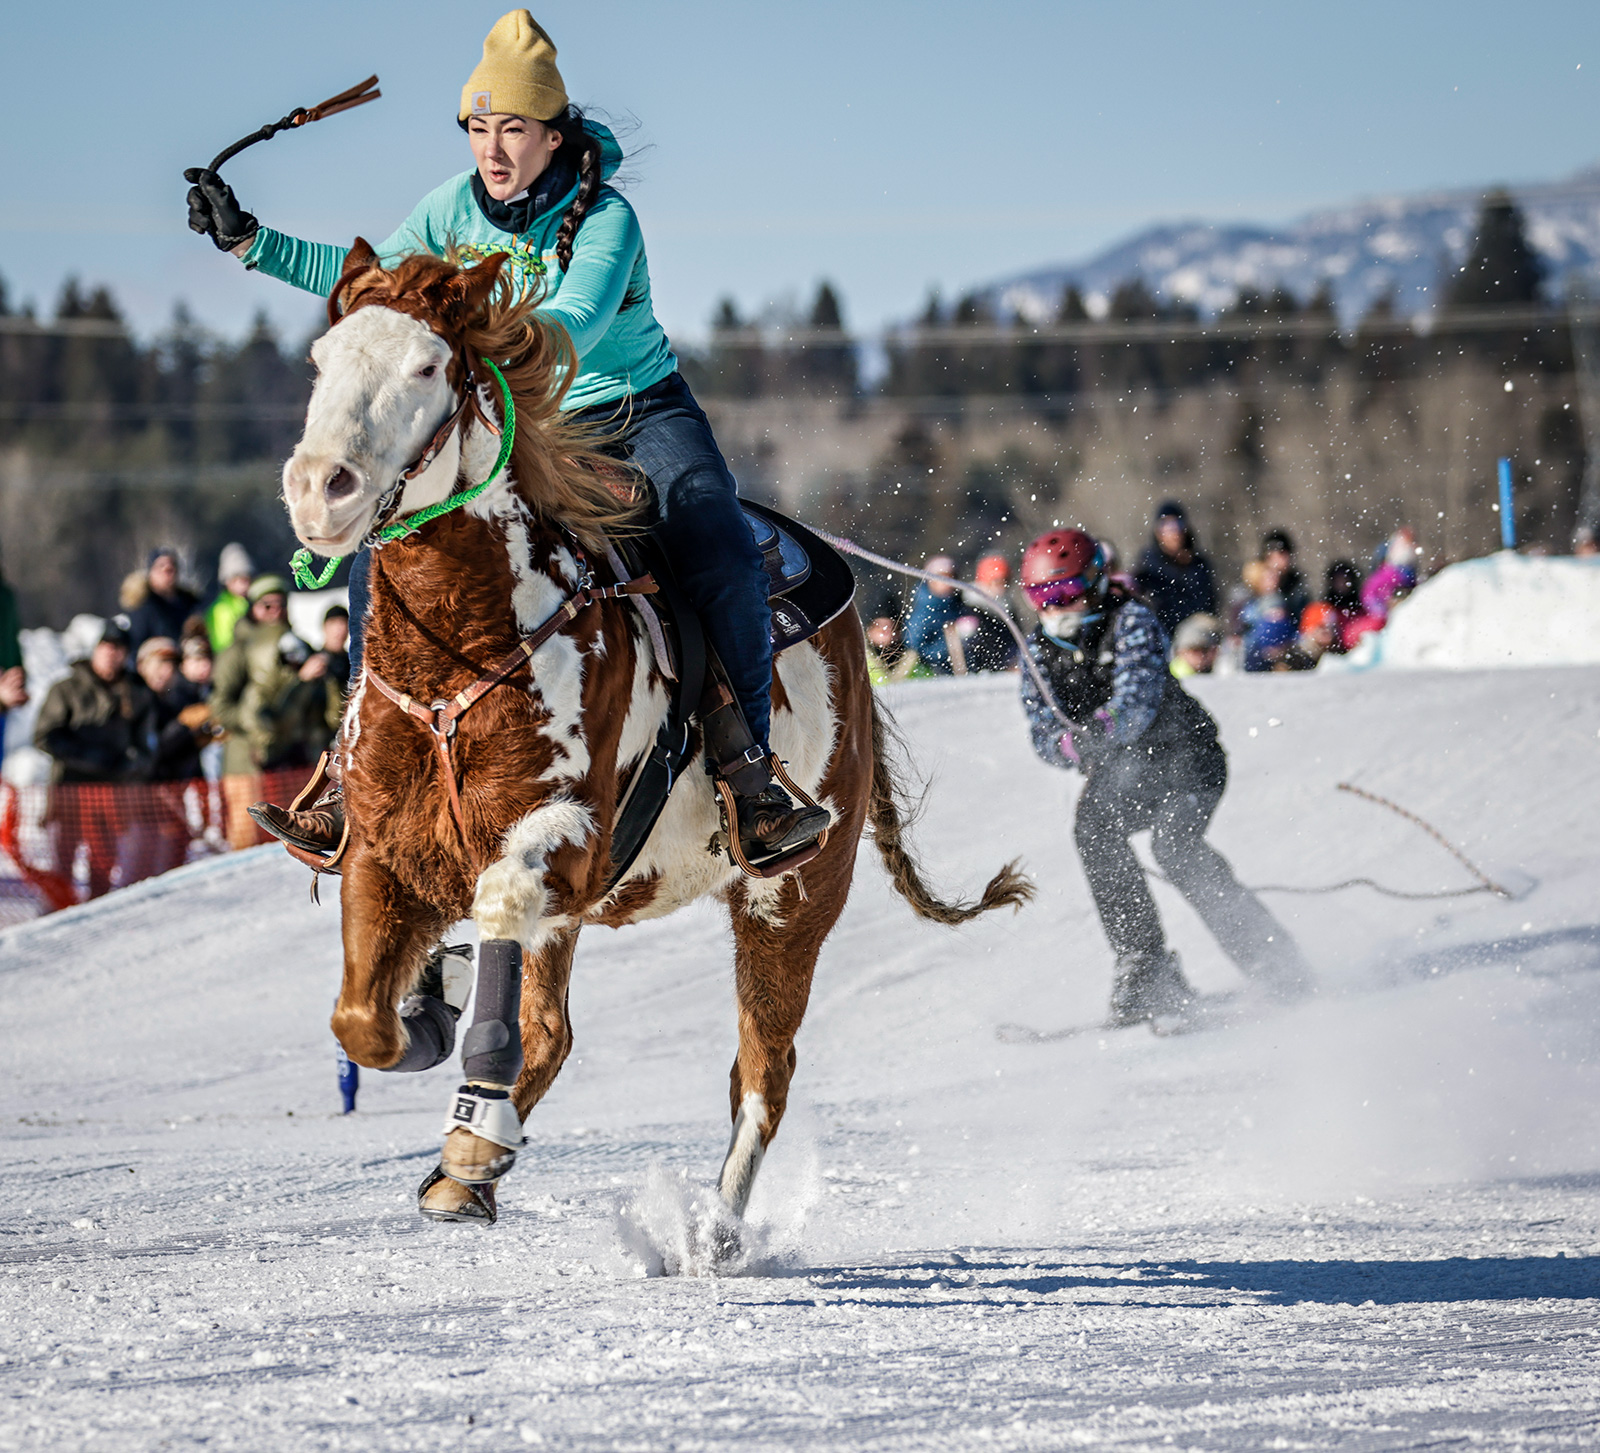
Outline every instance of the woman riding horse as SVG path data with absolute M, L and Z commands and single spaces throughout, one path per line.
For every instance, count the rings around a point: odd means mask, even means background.
M 613 133 L 569 104 L 552 42 L 526 9 L 501 16 L 484 42 L 483 57 L 463 88 L 458 116 L 477 165 L 428 194 L 377 252 L 385 264 L 420 250 L 474 260 L 507 253 L 503 274 L 520 293 L 538 292 L 541 312 L 565 327 L 579 361 L 562 406 L 575 421 L 592 422 L 608 441 L 604 447 L 634 465 L 654 486 L 653 528 L 681 590 L 700 617 L 735 699 L 705 723 L 717 770 L 736 795 L 741 844 L 751 860 L 773 859 L 814 842 L 830 821 L 825 808 L 796 804 L 772 778 L 768 743 L 772 677 L 767 575 L 737 501 L 736 484 L 652 309 L 649 273 L 640 227 L 631 205 L 606 182 L 622 161 Z M 299 240 L 258 224 L 216 172 L 191 173 L 190 226 L 255 269 L 326 297 L 339 280 L 347 249 Z M 312 853 L 333 854 L 344 830 L 337 783 L 315 806 L 299 813 L 260 803 L 252 814 L 272 834 Z M 370 555 L 363 550 L 351 569 L 353 677 L 359 669 Z

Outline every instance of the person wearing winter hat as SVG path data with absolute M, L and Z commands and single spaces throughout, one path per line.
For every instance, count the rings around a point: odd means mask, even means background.
M 180 564 L 178 552 L 169 545 L 150 551 L 145 573 L 148 590 L 142 602 L 128 612 L 130 649 L 134 654 L 145 641 L 154 637 L 165 637 L 175 640 L 182 635 L 185 622 L 199 611 L 198 597 L 179 583 Z
M 1226 785 L 1227 765 L 1214 720 L 1168 670 L 1168 636 L 1151 607 L 1106 574 L 1103 552 L 1081 529 L 1061 529 L 1039 536 L 1023 554 L 1022 589 L 1040 617 L 1026 648 L 1066 721 L 1057 715 L 1030 672 L 1021 674 L 1021 692 L 1033 747 L 1047 765 L 1084 772 L 1087 780 L 1077 805 L 1073 835 L 1099 917 L 1116 960 L 1109 1023 L 1123 1025 L 1182 1011 L 1194 996 L 1166 936 L 1129 837 L 1149 829 L 1156 864 L 1199 914 L 1220 945 L 1242 970 L 1276 996 L 1293 997 L 1309 989 L 1309 970 L 1285 928 L 1239 881 L 1204 835 Z
M 957 627 L 961 633 L 962 649 L 969 672 L 1002 672 L 1017 669 L 1018 654 L 1015 640 L 1002 620 L 978 598 L 968 595 L 963 616 Z M 1010 566 L 1005 556 L 994 553 L 979 560 L 974 571 L 974 583 L 1003 606 L 1007 605 Z
M 212 716 L 229 733 L 223 750 L 222 785 L 229 842 L 238 849 L 261 841 L 249 810 L 260 794 L 260 773 L 285 767 L 309 767 L 339 720 L 343 698 L 327 675 L 327 658 L 314 654 L 290 629 L 287 616 L 288 583 L 281 575 L 258 575 L 247 592 L 249 615 L 236 626 L 232 645 L 216 659 L 210 704 Z M 321 727 L 314 742 L 311 733 Z
M 1162 502 L 1156 513 L 1150 544 L 1141 552 L 1133 574 L 1139 592 L 1155 612 L 1164 630 L 1170 635 L 1182 621 L 1197 613 L 1216 613 L 1218 602 L 1216 579 L 1211 563 L 1198 547 L 1184 506 L 1174 499 Z
M 230 542 L 221 550 L 218 567 L 219 592 L 206 611 L 206 626 L 213 652 L 220 655 L 232 642 L 234 629 L 250 608 L 247 595 L 255 570 L 253 561 L 243 546 L 236 542 Z
M 49 818 L 53 825 L 54 870 L 70 883 L 80 843 L 86 848 L 89 898 L 109 891 L 127 828 L 123 796 L 108 786 L 146 782 L 152 771 L 156 716 L 155 696 L 138 676 L 128 671 L 129 634 L 114 618 L 106 622 L 88 658 L 74 663 L 68 675 L 49 687 L 34 723 L 33 745 L 52 758 Z
M 1311 598 L 1304 576 L 1296 564 L 1296 547 L 1288 531 L 1280 527 L 1267 530 L 1262 539 L 1260 560 L 1275 577 L 1277 592 L 1283 600 L 1284 608 L 1291 623 L 1298 622 Z
M 904 644 L 931 673 L 949 676 L 954 673 L 947 632 L 952 630 L 964 611 L 954 582 L 955 562 L 951 557 L 941 554 L 927 558 L 923 568 L 926 573 L 939 579 L 919 583 L 915 588 L 904 634 Z
M 1401 527 L 1392 534 L 1385 547 L 1382 562 L 1368 578 L 1362 589 L 1362 602 L 1367 614 L 1382 625 L 1386 624 L 1391 607 L 1415 588 L 1418 580 L 1417 566 L 1420 554 L 1414 533 L 1409 527 Z
M 736 703 L 703 724 L 718 770 L 736 794 L 742 846 L 755 862 L 792 852 L 815 840 L 830 822 L 826 809 L 795 804 L 772 776 L 768 741 L 772 680 L 767 577 L 739 507 L 735 481 L 653 310 L 649 267 L 637 216 L 609 181 L 623 157 L 613 133 L 570 104 L 553 41 L 525 9 L 503 14 L 484 41 L 482 58 L 462 87 L 456 119 L 467 134 L 475 165 L 429 193 L 377 251 L 385 265 L 422 250 L 469 261 L 505 253 L 509 261 L 502 274 L 520 294 L 535 294 L 541 315 L 565 328 L 579 361 L 560 405 L 570 418 L 608 437 L 607 447 L 652 481 L 654 531 L 728 678 Z M 294 238 L 259 223 L 214 171 L 191 170 L 190 225 L 254 269 L 327 297 L 339 278 L 348 249 Z M 342 832 L 342 803 L 335 794 L 302 815 L 263 805 L 257 819 L 272 832 L 312 851 L 332 852 Z M 359 673 L 368 559 L 359 554 L 351 566 L 352 671 Z
M 1180 624 L 1172 639 L 1173 649 L 1169 670 L 1176 679 L 1183 680 L 1198 674 L 1210 674 L 1214 669 L 1216 660 L 1223 638 L 1221 624 L 1217 617 L 1202 612 L 1190 617 Z
M 1324 655 L 1336 650 L 1340 627 L 1338 612 L 1329 603 L 1318 601 L 1307 605 L 1300 616 L 1298 638 L 1295 644 L 1289 647 L 1274 668 L 1278 670 L 1299 671 L 1314 670 Z

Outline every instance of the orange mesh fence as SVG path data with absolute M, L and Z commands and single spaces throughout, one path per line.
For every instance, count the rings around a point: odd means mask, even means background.
M 309 780 L 311 768 L 295 767 L 221 779 L 129 784 L 73 783 L 32 787 L 0 782 L 0 926 L 61 909 L 204 857 L 269 841 L 246 814 L 248 806 L 259 799 L 287 804 Z

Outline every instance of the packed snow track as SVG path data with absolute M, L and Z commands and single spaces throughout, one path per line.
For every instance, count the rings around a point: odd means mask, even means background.
M 746 1261 L 729 1276 L 658 1276 L 694 1259 L 692 1229 L 724 1148 L 735 1029 L 728 933 L 709 906 L 642 928 L 584 934 L 572 992 L 576 1053 L 540 1108 L 492 1229 L 419 1220 L 414 1187 L 434 1161 L 453 1071 L 364 1079 L 358 1114 L 340 1116 L 328 1016 L 339 973 L 338 906 L 310 904 L 305 872 L 271 849 L 217 859 L 0 935 L 3 1217 L 0 1257 L 0 1449 L 895 1449 L 1597 1447 L 1600 1439 L 1600 925 L 1600 669 L 1211 680 L 1199 692 L 1221 721 L 1233 779 L 1212 834 L 1246 883 L 1312 887 L 1362 875 L 1411 892 L 1473 887 L 1462 868 L 1411 824 L 1334 788 L 1348 780 L 1418 812 L 1485 869 L 1530 888 L 1523 896 L 1400 900 L 1360 888 L 1322 895 L 1269 894 L 1318 971 L 1322 993 L 1295 1009 L 1232 1012 L 1201 1032 L 1163 1039 L 1139 1029 L 1007 1042 L 1000 1027 L 1092 1027 L 1104 1013 L 1111 968 L 1070 840 L 1075 781 L 1033 760 L 1010 679 L 915 684 L 889 694 L 932 789 L 918 840 L 937 881 L 969 889 L 1019 852 L 1041 886 L 1035 905 L 952 932 L 915 923 L 864 849 L 854 899 L 822 956 L 789 1113 L 757 1184 Z M 1210 993 L 1240 980 L 1169 888 L 1155 890 L 1187 972 Z

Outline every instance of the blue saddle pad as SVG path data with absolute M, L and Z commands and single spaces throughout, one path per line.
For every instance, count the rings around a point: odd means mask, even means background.
M 805 527 L 764 506 L 740 500 L 755 545 L 761 552 L 768 577 L 773 655 L 813 635 L 841 613 L 853 600 L 855 584 L 852 572 L 840 554 Z

